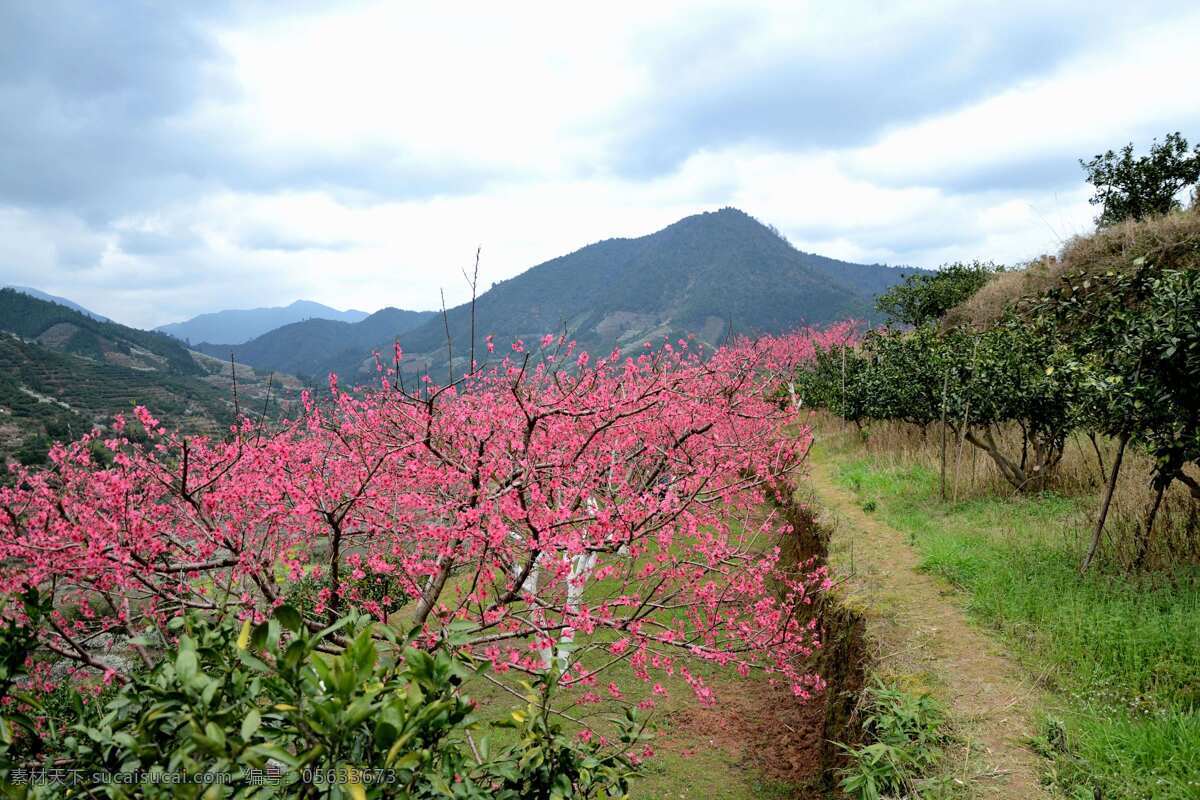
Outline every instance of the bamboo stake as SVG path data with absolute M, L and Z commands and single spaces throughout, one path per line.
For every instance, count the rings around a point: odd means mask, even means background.
M 846 347 L 843 343 L 841 350 L 841 379 L 842 401 L 841 414 L 843 421 L 843 430 L 845 430 L 847 422 L 846 413 Z
M 941 451 L 940 490 L 940 498 L 944 502 L 946 498 L 946 474 L 947 468 L 946 427 L 947 400 L 949 376 L 949 369 L 947 368 L 944 374 L 944 378 L 941 409 Z
M 959 440 L 955 460 L 955 471 L 952 495 L 953 502 L 957 502 L 962 452 L 966 436 L 966 428 L 969 418 L 971 395 L 969 391 L 964 406 L 963 419 L 959 433 Z M 978 338 L 976 338 L 973 345 L 973 352 L 971 366 L 971 387 L 974 387 L 975 372 L 977 363 Z

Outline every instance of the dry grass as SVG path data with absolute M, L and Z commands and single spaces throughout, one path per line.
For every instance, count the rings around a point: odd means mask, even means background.
M 1035 297 L 1055 285 L 1068 273 L 1080 272 L 1093 274 L 1131 269 L 1133 260 L 1142 257 L 1164 268 L 1200 268 L 1200 208 L 1194 204 L 1191 208 L 1138 222 L 1131 221 L 1111 226 L 1088 236 L 1075 237 L 1066 244 L 1059 255 L 1043 257 L 1010 272 L 1001 273 L 966 301 L 947 313 L 943 325 L 952 328 L 968 326 L 980 328 L 990 325 L 1021 300 Z
M 1165 267 L 1176 268 L 1194 268 L 1200 265 L 1200 210 L 1193 208 L 1137 222 L 1129 221 L 1106 228 L 1090 236 L 1074 238 L 1064 247 L 1059 262 L 1063 272 L 1078 270 L 1091 273 L 1129 269 L 1131 260 L 1141 257 Z
M 1048 490 L 1077 501 L 1079 512 L 1071 528 L 1056 533 L 1081 552 L 1086 545 L 1104 483 L 1115 456 L 1116 442 L 1098 438 L 1095 447 L 1085 434 L 1072 434 Z M 1127 450 L 1106 529 L 1101 558 L 1118 569 L 1128 569 L 1135 559 L 1135 542 L 1154 494 L 1149 484 L 1154 461 L 1142 452 Z M 1147 566 L 1164 567 L 1191 564 L 1200 565 L 1200 506 L 1179 483 L 1166 493 L 1154 527 Z M 877 422 L 864 429 L 866 451 L 882 462 L 897 466 L 916 464 L 939 473 L 941 466 L 941 430 L 934 424 L 923 434 L 919 427 L 899 422 Z M 946 494 L 950 502 L 1014 496 L 1013 489 L 985 453 L 965 442 L 960 447 L 952 432 L 947 432 Z M 1002 431 L 998 441 L 1006 452 L 1020 452 L 1020 431 L 1014 426 Z M 828 415 L 819 424 L 833 428 L 846 424 Z
M 1022 298 L 1035 297 L 1057 283 L 1062 272 L 1062 264 L 1048 256 L 1030 263 L 1019 269 L 998 274 L 965 301 L 947 312 L 941 323 L 945 329 L 973 328 L 982 330 L 993 324 Z

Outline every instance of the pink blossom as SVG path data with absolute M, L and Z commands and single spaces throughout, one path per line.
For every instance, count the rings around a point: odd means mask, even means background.
M 69 624 L 42 632 L 44 647 L 74 653 L 68 638 L 84 647 L 115 627 L 160 628 L 184 603 L 264 618 L 306 577 L 322 583 L 306 621 L 317 626 L 352 608 L 383 618 L 394 606 L 391 598 L 408 601 L 422 647 L 436 648 L 450 629 L 467 630 L 475 652 L 510 682 L 545 668 L 545 653 L 571 638 L 606 643 L 610 661 L 664 692 L 660 678 L 683 673 L 700 702 L 711 702 L 712 692 L 682 665 L 700 659 L 716 670 L 766 673 L 811 696 L 821 684 L 797 665 L 819 645 L 819 632 L 790 613 L 831 586 L 827 570 L 783 564 L 779 548 L 761 546 L 791 534 L 778 513 L 761 513 L 766 498 L 781 494 L 803 465 L 809 442 L 806 411 L 776 401 L 781 380 L 821 349 L 854 338 L 852 324 L 734 343 L 715 350 L 678 345 L 613 352 L 596 361 L 570 347 L 557 366 L 515 342 L 509 355 L 446 388 L 428 378 L 371 388 L 343 388 L 329 375 L 329 395 L 304 393 L 293 418 L 270 428 L 244 417 L 227 437 L 184 436 L 168 431 L 142 406 L 132 412 L 154 441 L 131 440 L 120 416 L 110 430 L 111 465 L 91 457 L 91 435 L 54 448 L 52 471 L 13 466 L 13 479 L 0 486 L 0 523 L 0 591 L 10 597 L 27 585 L 54 585 L 64 605 L 81 609 Z M 576 663 L 561 681 L 621 700 L 626 695 L 616 683 Z M 373 601 L 355 583 L 387 577 L 389 595 Z M 117 608 L 82 603 L 95 597 L 113 597 Z M 545 349 L 558 338 L 539 337 Z M 588 590 L 604 580 L 603 594 Z

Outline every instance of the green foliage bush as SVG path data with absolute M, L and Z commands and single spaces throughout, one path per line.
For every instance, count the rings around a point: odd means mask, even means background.
M 1165 491 L 1177 480 L 1187 486 L 1193 498 L 1200 501 L 1200 481 L 1187 473 L 1185 467 L 1200 463 L 1200 298 L 1200 270 L 1194 267 L 1200 244 L 1190 242 L 1192 263 L 1185 268 L 1161 267 L 1146 257 L 1135 258 L 1133 270 L 1109 270 L 1101 274 L 1069 273 L 1035 305 L 1035 310 L 1054 318 L 1063 337 L 1072 343 L 1073 366 L 1087 377 L 1089 391 L 1083 395 L 1079 413 L 1093 429 L 1116 438 L 1119 443 L 1084 564 L 1086 569 L 1097 551 L 1127 443 L 1144 448 L 1154 459 L 1153 486 L 1156 492 L 1137 540 L 1135 566 L 1140 568 L 1147 558 L 1152 528 Z
M 1194 499 L 1200 500 L 1200 481 L 1193 472 L 1200 463 L 1200 282 L 1200 217 L 1189 211 L 1136 222 L 1132 221 L 1074 241 L 1065 250 L 1061 267 L 1054 259 L 1042 260 L 1033 281 L 1012 283 L 1025 288 L 994 305 L 997 309 L 971 325 L 937 324 L 947 302 L 970 294 L 972 280 L 987 280 L 985 266 L 913 278 L 880 300 L 898 320 L 918 324 L 911 332 L 879 331 L 868 334 L 857 348 L 835 349 L 819 355 L 794 382 L 805 403 L 830 410 L 862 426 L 871 420 L 899 420 L 925 428 L 943 420 L 959 439 L 985 451 L 1012 486 L 1023 491 L 1048 489 L 1069 434 L 1076 430 L 1117 440 L 1117 457 L 1102 466 L 1109 474 L 1083 567 L 1090 565 L 1099 545 L 1127 444 L 1146 452 L 1154 458 L 1153 494 L 1135 540 L 1134 567 L 1146 563 L 1154 523 L 1165 491 L 1176 481 L 1185 485 Z M 1183 160 L 1200 177 L 1200 152 L 1187 156 L 1185 140 L 1174 134 L 1147 159 L 1135 161 L 1126 147 L 1121 164 L 1107 163 L 1104 180 L 1127 182 L 1127 191 L 1164 192 L 1151 212 L 1173 209 L 1173 194 L 1161 188 L 1171 174 L 1181 174 Z M 998 431 L 1004 426 L 1020 429 L 1020 452 L 1005 452 Z
M 969 264 L 960 262 L 945 265 L 935 272 L 907 276 L 904 281 L 885 292 L 876 299 L 876 307 L 893 321 L 915 327 L 938 321 L 952 308 L 966 300 L 990 280 L 995 274 L 1003 269 L 995 264 L 975 261 Z
M 528 686 L 526 703 L 501 724 L 514 732 L 495 745 L 474 716 L 474 703 L 463 691 L 465 681 L 488 666 L 464 661 L 446 650 L 426 653 L 389 627 L 350 615 L 320 631 L 308 630 L 295 609 L 284 604 L 258 626 L 230 619 L 214 620 L 195 614 L 174 618 L 168 627 L 178 641 L 154 666 L 113 691 L 100 709 L 87 714 L 77 701 L 74 711 L 47 718 L 43 737 L 11 735 L 13 727 L 33 731 L 31 717 L 49 710 L 25 695 L 22 704 L 33 710 L 19 717 L 5 711 L 7 735 L 0 750 L 0 778 L 12 778 L 19 765 L 48 761 L 83 774 L 227 775 L 226 797 L 291 796 L 367 797 L 554 798 L 623 795 L 637 769 L 624 752 L 642 737 L 635 710 L 619 721 L 620 743 L 607 747 L 567 735 L 547 710 L 551 680 Z M 201 797 L 211 785 L 143 782 L 134 785 L 90 782 L 95 797 Z M 14 628 L 0 634 L 0 688 L 11 692 L 12 676 L 22 668 L 10 654 L 20 651 L 27 628 Z M 64 786 L 31 787 L 35 796 L 55 796 Z M 263 786 L 268 770 L 278 770 L 280 785 Z M 151 648 L 163 642 L 146 638 L 133 644 Z
M 49 603 L 33 590 L 28 590 L 20 597 L 15 599 L 22 609 L 24 619 L 10 620 L 0 631 L 0 700 L 10 700 L 5 704 L 0 704 L 0 787 L 8 774 L 5 770 L 11 768 L 13 755 L 22 749 L 21 741 L 37 741 L 38 733 L 34 718 L 27 710 L 36 707 L 37 702 L 21 689 L 22 680 L 27 673 L 27 658 L 36 644 L 39 627 L 50 610 Z
M 966 330 L 940 331 L 930 323 L 909 332 L 889 330 L 869 332 L 859 348 L 836 348 L 821 354 L 796 378 L 797 392 L 808 405 L 828 409 L 851 421 L 898 420 L 924 428 L 943 420 L 959 436 L 987 453 L 1014 487 L 1023 490 L 1041 490 L 1061 457 L 1066 437 L 1076 425 L 1083 387 L 1078 370 L 1048 328 L 1010 317 L 994 327 L 979 332 Z M 1010 422 L 1019 426 L 1025 436 L 1020 453 L 1004 452 L 994 432 Z
M 1054 316 L 1065 340 L 1071 342 L 1075 364 L 1086 374 L 1090 389 L 1083 412 L 1094 428 L 1113 437 L 1130 437 L 1155 456 L 1155 485 L 1165 486 L 1179 479 L 1200 499 L 1200 485 L 1182 470 L 1186 464 L 1200 462 L 1200 324 L 1200 269 L 1161 269 L 1144 258 L 1138 259 L 1135 270 L 1094 275 L 1068 274 L 1060 287 L 1050 291 L 1038 304 L 1038 309 Z

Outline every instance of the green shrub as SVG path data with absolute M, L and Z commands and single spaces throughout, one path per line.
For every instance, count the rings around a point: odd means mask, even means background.
M 267 796 L 525 798 L 589 797 L 625 793 L 636 767 L 624 753 L 642 737 L 634 710 L 620 722 L 620 743 L 606 747 L 568 736 L 547 710 L 553 675 L 528 687 L 527 703 L 500 725 L 514 729 L 503 746 L 494 746 L 473 714 L 475 704 L 463 691 L 465 680 L 488 666 L 467 661 L 447 651 L 428 652 L 414 647 L 393 629 L 351 615 L 316 633 L 306 629 L 297 610 L 284 604 L 261 625 L 190 615 L 173 619 L 169 626 L 178 643 L 151 669 L 121 686 L 91 720 L 48 719 L 44 739 L 24 738 L 24 748 L 0 750 L 0 775 L 10 775 L 17 765 L 52 761 L 75 774 L 220 775 L 225 797 Z M 202 797 L 214 787 L 208 783 L 158 783 L 145 779 L 134 785 L 88 781 L 92 797 Z M 21 646 L 20 631 L 0 633 L 0 655 Z M 67 786 L 29 786 L 36 796 L 60 796 Z M 163 642 L 146 640 L 136 643 L 151 648 Z
M 960 263 L 948 264 L 931 273 L 922 273 L 908 276 L 900 283 L 878 297 L 876 307 L 893 321 L 916 327 L 939 320 L 951 309 L 969 298 L 1003 269 L 995 264 L 976 261 L 970 264 Z

